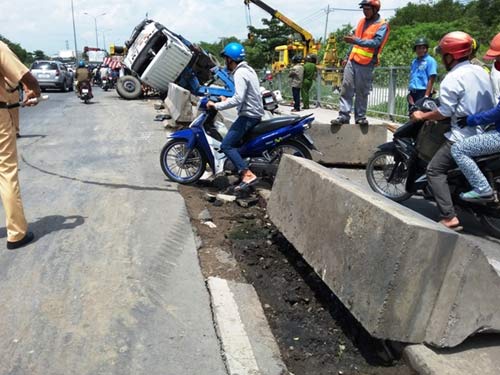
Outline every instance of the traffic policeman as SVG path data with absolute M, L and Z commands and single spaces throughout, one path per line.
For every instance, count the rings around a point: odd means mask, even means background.
M 7 107 L 8 95 L 6 88 L 6 80 L 15 85 L 22 83 L 25 92 L 24 99 L 25 105 L 35 105 L 29 100 L 40 97 L 40 88 L 37 81 L 6 44 L 0 41 L 0 194 L 6 215 L 7 249 L 15 249 L 25 245 L 34 239 L 34 234 L 28 230 L 28 225 L 24 213 L 21 197 L 18 176 L 18 161 L 16 141 L 16 132 L 11 115 Z

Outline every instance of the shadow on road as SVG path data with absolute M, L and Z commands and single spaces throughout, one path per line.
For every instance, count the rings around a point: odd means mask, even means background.
M 142 191 L 166 191 L 177 192 L 177 188 L 167 188 L 151 186 L 141 186 L 122 183 L 103 182 L 83 179 L 76 177 L 68 176 L 54 172 L 49 171 L 35 165 L 27 161 L 23 155 L 21 159 L 25 164 L 32 168 L 37 170 L 42 173 L 49 175 L 56 176 L 60 178 L 83 183 L 88 184 L 106 187 L 114 189 L 126 189 Z
M 488 237 L 489 240 L 498 243 L 497 239 L 490 237 L 490 234 L 486 231 L 484 227 L 473 214 L 460 209 L 458 212 L 459 219 L 464 228 L 464 230 L 460 233 L 483 238 Z M 434 221 L 439 221 L 439 211 L 434 203 L 422 198 L 414 197 L 402 203 L 402 205 Z
M 51 215 L 40 218 L 33 222 L 29 224 L 29 230 L 35 234 L 35 240 L 32 242 L 35 242 L 39 239 L 53 232 L 62 230 L 71 229 L 75 228 L 81 225 L 85 222 L 85 218 L 83 216 L 77 215 L 64 216 L 60 215 Z M 0 238 L 4 238 L 7 237 L 7 232 L 5 227 L 0 227 Z

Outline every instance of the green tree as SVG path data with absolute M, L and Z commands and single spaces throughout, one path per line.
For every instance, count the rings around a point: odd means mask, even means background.
M 256 28 L 252 26 L 248 26 L 250 38 L 244 42 L 247 52 L 248 60 L 249 64 L 255 68 L 260 69 L 270 65 L 273 61 L 274 53 L 275 48 L 280 45 L 284 45 L 288 43 L 290 39 L 298 39 L 293 36 L 293 31 L 288 27 L 275 18 L 270 19 L 262 19 L 263 28 Z
M 48 59 L 48 56 L 45 55 L 44 51 L 40 50 L 37 50 L 33 51 L 33 58 L 36 60 L 44 60 Z
M 27 51 L 18 44 L 12 42 L 6 38 L 1 35 L 0 36 L 0 40 L 7 44 L 9 47 L 17 56 L 22 62 L 26 64 L 32 62 L 30 61 L 29 60 L 29 55 Z

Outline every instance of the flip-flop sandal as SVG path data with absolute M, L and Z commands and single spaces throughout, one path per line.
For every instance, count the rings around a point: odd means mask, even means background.
M 242 182 L 234 188 L 235 193 L 236 192 L 247 189 L 251 186 L 255 184 L 258 180 L 257 176 L 255 179 L 248 182 Z
M 459 225 L 455 225 L 457 226 L 448 227 L 448 229 L 450 229 L 456 232 L 460 232 L 464 230 L 463 226 Z
M 443 225 L 447 228 L 456 232 L 460 232 L 463 231 L 464 227 L 459 224 L 452 226 L 449 227 L 443 224 L 441 225 Z

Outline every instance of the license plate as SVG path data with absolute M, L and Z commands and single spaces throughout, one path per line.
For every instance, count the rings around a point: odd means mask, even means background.
M 38 77 L 41 78 L 50 78 L 50 74 L 38 74 Z
M 268 98 L 264 98 L 265 103 L 268 104 L 273 102 L 273 98 L 271 97 L 266 97 Z
M 88 89 L 82 89 L 82 93 L 86 94 L 90 91 Z
M 314 141 L 313 140 L 308 134 L 304 133 L 304 137 L 312 144 L 314 144 Z

